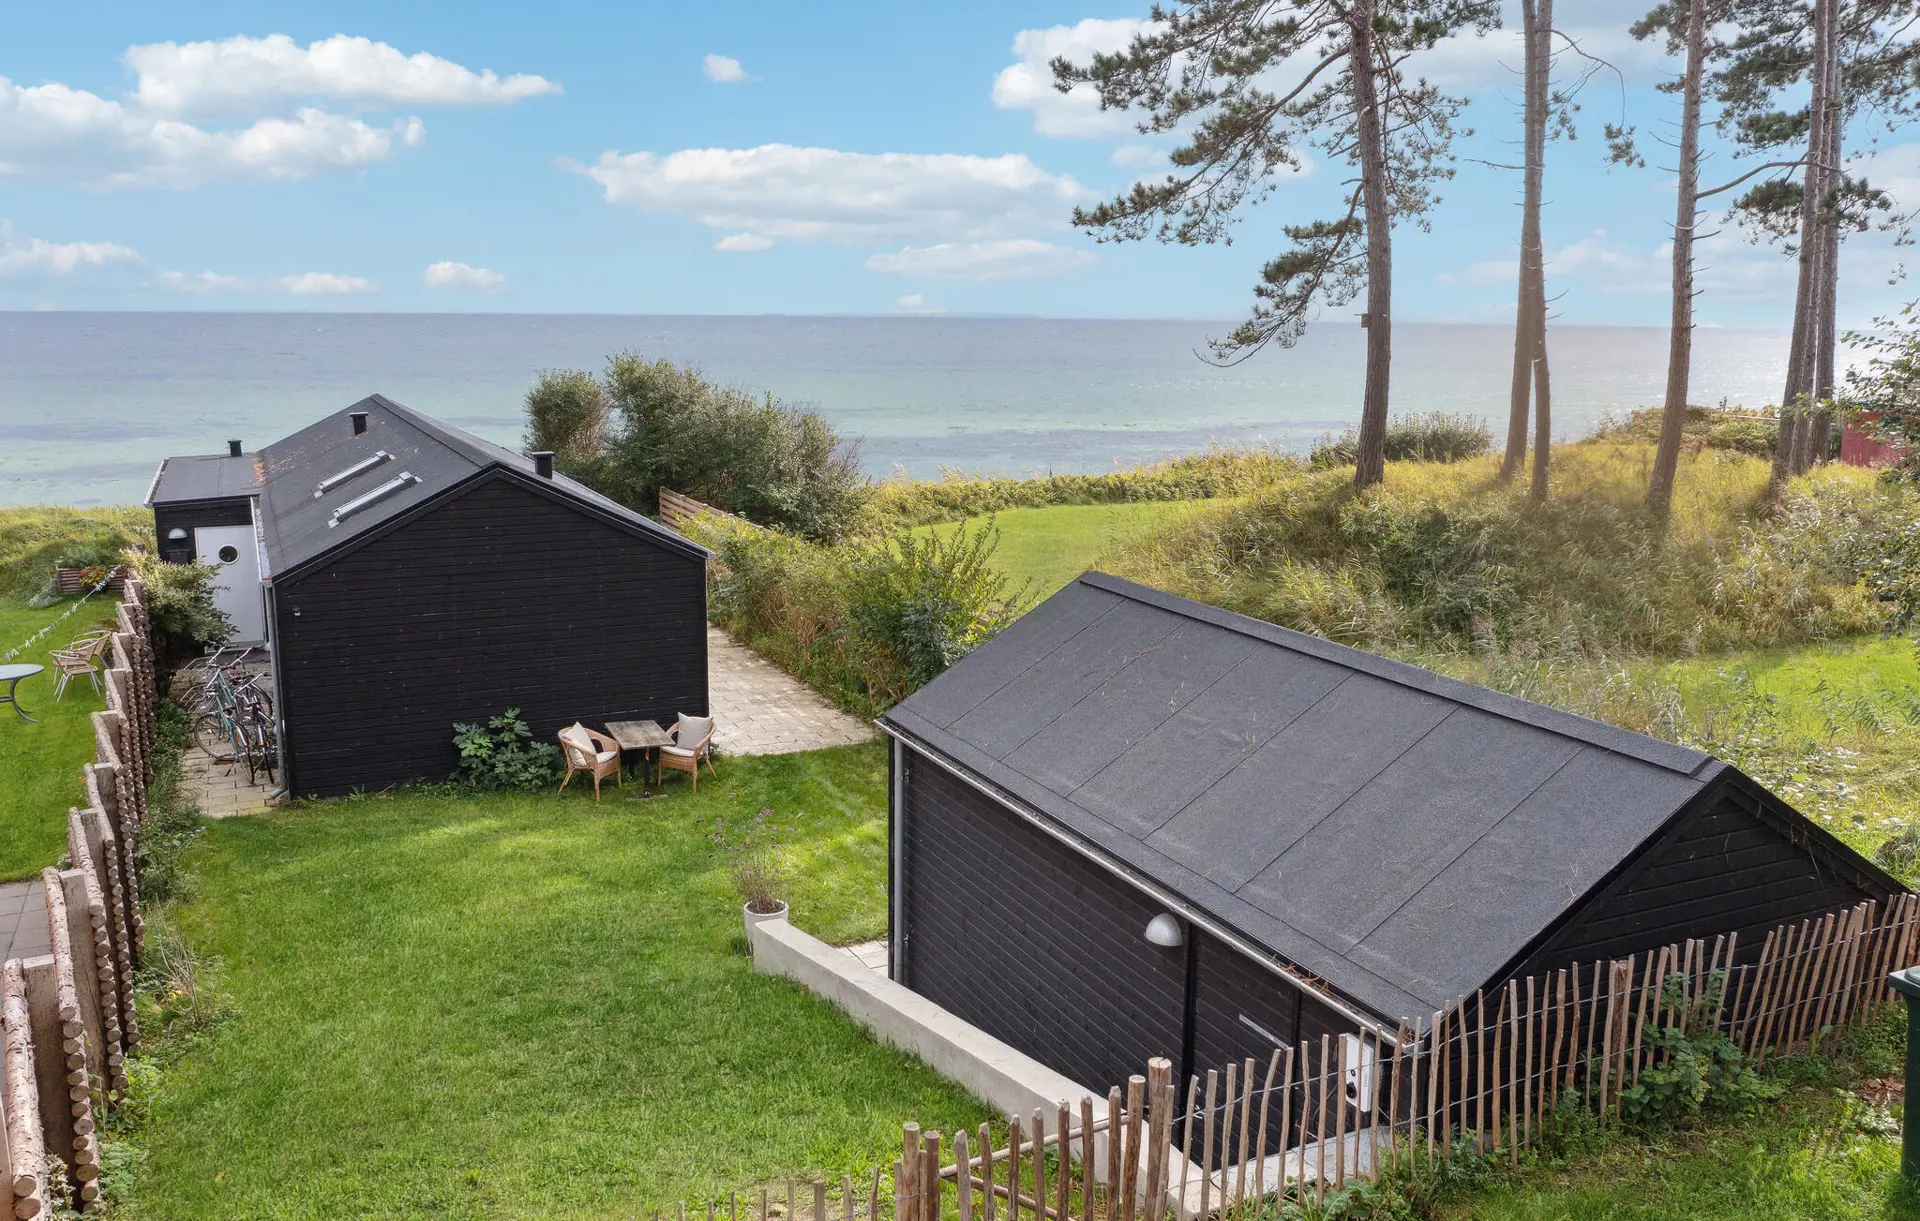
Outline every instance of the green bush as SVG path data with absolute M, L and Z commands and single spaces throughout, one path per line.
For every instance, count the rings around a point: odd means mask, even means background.
M 1726 973 L 1715 969 L 1697 999 L 1689 999 L 1691 981 L 1687 973 L 1675 972 L 1662 981 L 1659 1004 L 1667 1022 L 1651 1021 L 1643 1028 L 1650 1059 L 1635 1083 L 1619 1092 L 1624 1115 L 1642 1126 L 1669 1126 L 1690 1123 L 1708 1111 L 1725 1114 L 1743 1111 L 1780 1094 L 1780 1088 L 1757 1077 L 1737 1045 L 1715 1022 L 1723 1001 Z
M 157 664 L 164 688 L 165 678 L 177 664 L 211 646 L 223 644 L 233 636 L 234 626 L 230 618 L 215 605 L 213 587 L 220 575 L 217 567 L 199 562 L 179 564 L 162 561 L 150 552 L 128 551 L 125 556 L 145 585 Z
M 458 762 L 452 780 L 486 791 L 537 790 L 546 787 L 560 773 L 560 752 L 555 744 L 533 742 L 531 728 L 521 719 L 518 708 L 510 708 L 481 725 L 456 723 L 453 727 Z
M 1389 418 L 1383 452 L 1388 461 L 1455 462 L 1489 453 L 1492 449 L 1492 432 L 1486 420 L 1478 416 L 1437 412 Z M 1311 452 L 1308 463 L 1317 467 L 1351 466 L 1354 462 L 1358 443 L 1358 431 L 1351 428 L 1336 438 L 1323 439 Z
M 688 533 L 716 554 L 709 570 L 709 618 L 852 713 L 871 716 L 891 706 L 1010 622 L 1024 608 L 1025 589 L 1012 589 L 990 562 L 999 535 L 991 526 L 950 531 L 942 538 L 861 539 L 830 547 L 711 515 L 695 520 Z
M 1770 459 L 1777 445 L 1778 423 L 1775 417 L 1688 404 L 1684 411 L 1682 426 L 1683 439 L 1695 445 Z M 1610 415 L 1603 417 L 1589 441 L 1658 443 L 1663 425 L 1664 407 L 1649 407 L 1632 410 L 1624 419 Z
M 657 512 L 659 491 L 666 487 L 765 526 L 787 530 L 816 541 L 835 541 L 859 525 L 869 486 L 858 468 L 857 446 L 838 437 L 818 413 L 710 380 L 697 371 L 625 351 L 612 355 L 598 380 L 583 371 L 548 371 L 527 395 L 529 445 L 554 450 L 560 470 L 642 512 Z

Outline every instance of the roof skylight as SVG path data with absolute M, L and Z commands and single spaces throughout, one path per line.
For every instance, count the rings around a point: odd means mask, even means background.
M 333 528 L 348 518 L 369 508 L 409 486 L 423 481 L 418 477 L 404 470 L 397 476 L 362 495 L 339 506 L 329 516 L 328 527 Z

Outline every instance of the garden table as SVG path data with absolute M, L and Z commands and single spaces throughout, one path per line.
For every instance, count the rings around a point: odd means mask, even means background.
M 657 723 L 651 720 L 609 722 L 607 726 L 608 732 L 625 752 L 630 751 L 640 752 L 643 762 L 639 773 L 643 791 L 645 787 L 644 760 L 647 752 L 656 752 L 660 747 L 671 744 L 674 740 Z
M 0 697 L 0 703 L 9 703 L 13 705 L 18 716 L 22 719 L 36 724 L 37 720 L 26 713 L 16 698 L 16 689 L 19 681 L 40 673 L 44 670 L 44 665 L 28 663 L 20 664 L 0 665 L 0 682 L 7 683 L 7 693 Z

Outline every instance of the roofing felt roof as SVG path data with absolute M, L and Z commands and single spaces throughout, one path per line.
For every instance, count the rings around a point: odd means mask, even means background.
M 261 465 L 257 454 L 223 455 L 213 456 L 191 456 L 171 457 L 163 460 L 149 494 L 149 506 L 166 503 L 245 497 L 258 493 L 261 482 Z
M 676 533 L 565 476 L 538 477 L 531 458 L 485 441 L 376 394 L 264 448 L 258 456 L 262 467 L 261 505 L 269 571 L 278 576 L 363 536 L 487 469 L 501 469 L 520 473 L 634 530 L 691 555 L 705 556 L 705 550 Z M 330 524 L 336 509 L 405 474 L 411 480 L 361 511 Z M 316 496 L 320 484 L 383 452 L 388 458 Z M 355 435 L 348 416 L 362 410 L 369 416 L 366 432 Z
M 1425 1013 L 1483 985 L 1677 813 L 1724 766 L 1709 756 L 1100 574 L 1088 572 L 884 716 L 887 726 L 937 750 L 1216 920 L 1388 1018 Z

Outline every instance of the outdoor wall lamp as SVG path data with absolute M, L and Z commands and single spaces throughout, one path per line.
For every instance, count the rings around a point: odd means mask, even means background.
M 1152 918 L 1146 927 L 1144 936 L 1152 944 L 1167 948 L 1178 948 L 1184 944 L 1184 935 L 1180 924 L 1176 917 L 1168 913 L 1161 913 Z
M 187 529 L 180 527 L 174 527 L 169 530 L 166 536 L 168 540 L 176 542 L 186 540 L 188 536 Z

